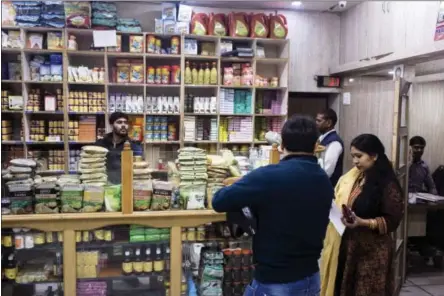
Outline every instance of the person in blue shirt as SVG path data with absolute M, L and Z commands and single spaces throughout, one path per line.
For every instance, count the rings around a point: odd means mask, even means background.
M 211 203 L 216 212 L 239 212 L 245 207 L 249 207 L 257 222 L 256 231 L 253 237 L 253 249 L 255 268 L 254 280 L 246 289 L 244 296 L 258 295 L 279 296 L 317 296 L 320 291 L 320 279 L 318 261 L 322 248 L 327 226 L 329 222 L 329 214 L 334 196 L 334 191 L 328 176 L 318 163 L 314 153 L 315 146 L 319 135 L 315 121 L 308 117 L 295 115 L 284 124 L 281 132 L 282 140 L 281 146 L 284 156 L 279 163 L 259 168 L 246 175 L 230 186 L 223 188 L 216 193 Z
M 109 118 L 109 123 L 112 127 L 112 132 L 105 135 L 103 139 L 97 140 L 96 145 L 109 149 L 107 156 L 107 167 L 108 181 L 113 184 L 121 184 L 121 153 L 124 147 L 124 143 L 128 141 L 130 142 L 132 151 L 134 156 L 143 156 L 142 148 L 140 144 L 130 140 L 128 136 L 129 126 L 129 119 L 127 114 L 120 112 L 113 112 Z

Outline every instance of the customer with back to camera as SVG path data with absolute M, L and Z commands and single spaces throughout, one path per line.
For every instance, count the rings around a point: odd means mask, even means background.
M 384 146 L 375 135 L 364 134 L 355 138 L 351 144 L 351 151 L 354 167 L 340 179 L 335 189 L 335 202 L 338 207 L 347 206 L 342 221 L 347 228 L 341 237 L 334 226 L 330 223 L 328 227 L 321 258 L 321 279 L 322 285 L 321 296 L 394 296 L 393 282 L 391 281 L 392 273 L 393 243 L 390 233 L 396 231 L 403 216 L 404 206 L 404 200 L 401 188 L 391 164 L 385 153 Z
M 322 245 L 329 219 L 329 214 L 334 194 L 331 184 L 327 176 L 318 164 L 314 152 L 318 136 L 317 126 L 312 118 L 301 116 L 293 116 L 284 125 L 281 132 L 282 136 L 281 147 L 283 151 L 284 157 L 279 163 L 259 168 L 248 174 L 233 184 L 218 191 L 215 195 L 212 202 L 213 208 L 218 212 L 236 212 L 248 206 L 257 220 L 257 226 L 256 233 L 253 237 L 253 251 L 256 267 L 253 281 L 246 289 L 244 296 L 260 295 L 277 296 L 317 296 L 320 290 L 320 284 L 318 260 L 322 249 Z
M 113 112 L 109 118 L 109 123 L 112 127 L 112 132 L 105 135 L 103 139 L 97 140 L 96 145 L 109 149 L 107 156 L 107 167 L 108 181 L 113 184 L 121 184 L 121 155 L 126 141 L 130 142 L 132 151 L 134 156 L 142 156 L 142 150 L 141 145 L 130 140 L 128 136 L 129 124 L 129 119 L 127 114 L 120 112 Z
M 344 153 L 343 142 L 335 130 L 335 126 L 337 122 L 337 115 L 335 111 L 331 109 L 327 109 L 318 113 L 316 119 L 316 123 L 321 134 L 319 140 L 319 144 L 326 147 L 326 150 L 321 155 L 321 160 L 322 166 L 329 177 L 334 187 L 343 173 L 343 159 Z

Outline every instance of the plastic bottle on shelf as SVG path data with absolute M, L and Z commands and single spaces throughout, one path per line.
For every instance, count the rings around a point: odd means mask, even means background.
M 210 83 L 211 73 L 209 64 L 208 61 L 205 65 L 204 78 L 204 83 L 205 85 L 209 85 Z
M 145 252 L 145 256 L 143 264 L 143 272 L 146 273 L 151 273 L 153 270 L 153 262 L 151 254 L 151 248 L 149 244 L 146 248 Z
M 198 80 L 197 84 L 202 85 L 204 84 L 204 79 L 205 71 L 202 64 L 201 63 L 200 68 L 198 72 Z
M 162 252 L 161 247 L 160 245 L 156 247 L 156 251 L 154 265 L 154 271 L 158 272 L 162 272 L 164 269 L 164 260 L 162 256 Z
M 5 268 L 4 270 L 6 279 L 12 281 L 16 279 L 18 271 L 17 269 L 17 265 L 15 259 L 14 254 L 10 254 L 6 263 Z
M 198 83 L 198 72 L 197 65 L 194 63 L 193 62 L 192 69 L 192 84 L 197 85 Z
M 210 76 L 210 84 L 215 85 L 217 84 L 217 71 L 216 62 L 212 62 L 212 66 Z
M 192 74 L 189 61 L 186 62 L 185 73 L 184 72 L 185 76 L 185 84 L 191 84 L 192 82 Z
M 133 272 L 133 265 L 131 261 L 130 252 L 129 250 L 126 250 L 124 254 L 125 254 L 125 257 L 123 262 L 122 263 L 122 273 L 125 275 L 131 275 Z
M 135 252 L 135 257 L 133 263 L 133 269 L 135 274 L 137 275 L 141 275 L 143 272 L 143 261 L 142 263 L 140 248 L 137 248 Z

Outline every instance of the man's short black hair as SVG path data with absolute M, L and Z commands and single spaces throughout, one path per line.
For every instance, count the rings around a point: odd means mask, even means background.
M 109 118 L 109 122 L 112 126 L 114 123 L 114 122 L 121 118 L 123 118 L 127 120 L 128 122 L 129 118 L 128 115 L 122 112 L 115 112 L 111 114 Z
M 338 119 L 337 116 L 336 112 L 333 109 L 329 108 L 324 110 L 318 113 L 324 116 L 324 120 L 331 120 L 332 124 L 332 126 L 333 128 L 336 124 Z
M 318 130 L 314 119 L 308 116 L 295 115 L 288 119 L 285 123 L 283 127 L 281 132 L 282 140 L 282 144 L 285 149 L 290 152 L 298 152 L 313 153 L 317 141 L 319 136 Z
M 426 146 L 426 142 L 424 138 L 420 136 L 415 136 L 410 139 L 409 144 L 411 146 L 418 145 L 426 147 L 424 146 Z

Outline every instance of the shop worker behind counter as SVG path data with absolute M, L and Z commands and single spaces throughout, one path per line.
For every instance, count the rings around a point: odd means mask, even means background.
M 335 130 L 335 126 L 337 122 L 337 115 L 335 111 L 331 109 L 327 109 L 318 113 L 316 119 L 316 123 L 321 134 L 319 140 L 319 144 L 326 147 L 326 149 L 322 154 L 320 161 L 322 166 L 329 177 L 334 187 L 343 173 L 343 159 L 344 155 L 343 142 Z
M 124 143 L 129 140 L 133 151 L 133 156 L 142 155 L 142 149 L 140 145 L 134 142 L 130 141 L 128 135 L 129 126 L 128 119 L 128 115 L 121 112 L 113 112 L 109 118 L 109 123 L 112 127 L 112 132 L 105 135 L 104 138 L 97 141 L 96 145 L 109 149 L 107 156 L 107 169 L 108 179 L 110 183 L 117 184 L 121 184 L 121 154 L 124 147 Z
M 333 187 L 327 175 L 317 163 L 317 159 L 314 155 L 314 150 L 318 137 L 318 133 L 315 121 L 309 117 L 299 116 L 294 116 L 286 122 L 281 131 L 282 139 L 281 147 L 285 156 L 279 163 L 259 168 L 251 172 L 233 184 L 218 191 L 215 195 L 212 202 L 213 208 L 218 212 L 239 212 L 245 207 L 249 207 L 257 220 L 256 233 L 253 237 L 253 253 L 256 266 L 254 280 L 246 289 L 245 295 L 292 296 L 313 296 L 318 295 L 320 288 L 319 268 L 318 263 L 329 218 L 329 213 L 334 195 Z

